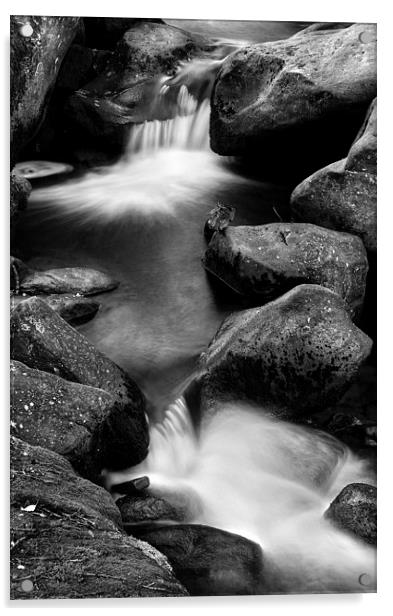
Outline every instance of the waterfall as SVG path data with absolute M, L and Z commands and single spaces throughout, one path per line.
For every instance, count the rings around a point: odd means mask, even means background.
M 168 408 L 163 422 L 152 427 L 149 453 L 145 462 L 126 472 L 109 474 L 110 485 L 143 475 L 150 476 L 150 493 L 175 501 L 177 493 L 189 499 L 190 522 L 210 525 L 239 534 L 259 543 L 264 551 L 266 562 L 266 574 L 272 587 L 284 592 L 366 592 L 375 588 L 375 550 L 349 535 L 334 528 L 322 515 L 330 503 L 346 484 L 353 482 L 373 482 L 373 477 L 364 461 L 357 458 L 346 446 L 327 434 L 270 418 L 263 411 L 240 403 L 222 406 L 197 437 L 184 399 L 179 399 Z

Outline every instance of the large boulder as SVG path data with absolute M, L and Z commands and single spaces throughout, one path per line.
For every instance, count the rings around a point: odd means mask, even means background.
M 336 293 L 317 285 L 299 285 L 278 299 L 260 307 L 234 313 L 225 319 L 205 353 L 201 355 L 194 386 L 192 407 L 198 399 L 203 418 L 216 412 L 217 403 L 240 399 L 249 400 L 265 407 L 266 411 L 282 417 L 299 417 L 312 414 L 337 402 L 356 378 L 359 368 L 371 351 L 372 341 L 352 323 L 344 301 Z
M 148 442 L 148 430 L 145 412 L 145 399 L 137 384 L 120 368 L 100 352 L 82 335 L 69 325 L 43 301 L 34 297 L 23 302 L 11 312 L 11 357 L 29 366 L 61 377 L 69 381 L 104 390 L 110 394 L 119 405 L 118 412 L 111 414 L 110 422 L 101 423 L 92 437 L 93 441 L 99 436 L 99 442 L 105 450 L 101 452 L 110 468 L 126 468 L 146 457 Z M 113 447 L 114 441 L 123 442 L 129 441 L 128 451 L 123 447 Z
M 32 271 L 22 278 L 20 285 L 20 290 L 25 293 L 32 295 L 39 294 L 48 294 L 79 293 L 82 295 L 94 295 L 115 289 L 119 283 L 106 273 L 86 267 L 74 267 L 70 268 L 55 268 L 43 271 Z
M 365 293 L 368 266 L 367 255 L 362 242 L 359 238 L 345 233 L 334 232 L 311 224 L 281 223 L 272 223 L 259 226 L 231 226 L 213 236 L 204 257 L 205 268 L 238 293 L 262 304 L 275 299 L 290 289 L 300 284 L 318 284 L 334 291 L 344 299 L 352 317 L 358 317 L 361 311 Z
M 377 487 L 363 483 L 354 483 L 346 486 L 339 494 L 330 505 L 324 516 L 340 529 L 350 532 L 369 544 L 376 545 L 377 541 Z
M 12 15 L 11 20 L 11 89 L 10 93 L 11 111 L 11 167 L 17 162 L 19 154 L 25 145 L 32 139 L 42 120 L 61 65 L 64 57 L 77 32 L 79 17 L 23 16 Z
M 71 382 L 43 371 L 32 369 L 17 361 L 12 360 L 10 376 L 11 387 L 10 396 L 10 405 L 11 433 L 29 443 L 47 448 L 65 456 L 80 474 L 94 481 L 99 481 L 101 471 L 118 457 L 122 462 L 128 459 L 129 465 L 137 464 L 141 460 L 140 434 L 133 432 L 129 425 L 131 421 L 113 395 L 101 389 Z
M 248 595 L 263 594 L 263 572 L 264 564 L 262 551 L 259 545 L 240 536 L 212 527 L 200 525 L 176 525 L 146 528 L 141 527 L 133 531 L 138 537 L 152 545 L 167 557 L 173 568 L 176 576 L 187 589 L 191 596 L 232 595 Z
M 329 162 L 345 156 L 371 101 L 376 95 L 376 26 L 371 24 L 355 24 L 347 28 L 300 32 L 286 40 L 270 42 L 244 47 L 229 56 L 219 72 L 212 95 L 210 134 L 212 149 L 219 154 L 241 156 L 253 159 L 261 174 L 275 172 L 282 175 L 284 169 L 296 174 L 314 171 Z
M 54 295 L 41 296 L 41 298 L 50 308 L 56 312 L 66 321 L 72 325 L 79 325 L 93 318 L 99 309 L 100 304 L 89 297 L 85 297 L 78 294 L 68 295 L 70 294 L 52 294 Z M 11 310 L 27 299 L 26 294 L 20 295 L 12 295 L 10 302 Z
M 370 108 L 365 121 L 346 158 L 328 165 L 304 180 L 296 187 L 291 196 L 291 211 L 297 220 L 313 223 L 332 229 L 349 232 L 360 237 L 369 251 L 376 251 L 377 241 L 377 103 L 375 99 Z
M 70 464 L 65 458 L 46 449 L 29 445 L 12 436 L 11 441 L 11 599 L 24 599 L 179 596 L 184 596 L 188 593 L 176 579 L 165 557 L 147 544 L 125 535 L 122 530 L 119 512 L 108 492 L 76 475 Z

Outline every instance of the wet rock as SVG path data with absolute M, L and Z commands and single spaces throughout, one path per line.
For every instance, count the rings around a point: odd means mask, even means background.
M 30 268 L 21 260 L 15 257 L 10 256 L 10 289 L 19 292 L 21 282 L 26 276 L 32 272 L 31 268 Z
M 363 483 L 354 483 L 346 486 L 334 500 L 325 513 L 325 518 L 331 521 L 336 526 L 357 536 L 367 543 L 374 545 L 377 543 L 377 487 Z
M 263 594 L 263 570 L 264 566 L 262 550 L 258 544 L 242 537 L 213 527 L 198 525 L 176 525 L 146 528 L 140 527 L 134 531 L 138 537 L 152 545 L 166 556 L 173 568 L 176 576 L 192 596 L 231 595 L 248 595 Z
M 119 512 L 108 492 L 76 475 L 68 461 L 63 457 L 40 447 L 33 447 L 12 436 L 11 441 L 11 599 L 78 598 L 162 596 L 184 596 L 188 593 L 176 579 L 165 557 L 147 544 L 125 535 L 122 530 Z M 30 580 L 32 584 L 27 592 L 22 580 Z
M 124 439 L 122 433 L 111 434 L 111 426 L 125 420 L 122 409 L 113 395 L 101 389 L 71 382 L 39 370 L 32 369 L 17 361 L 11 361 L 10 381 L 11 385 L 10 397 L 11 409 L 11 433 L 29 443 L 47 448 L 65 456 L 80 474 L 94 481 L 101 482 L 99 478 L 102 469 L 107 467 L 112 458 L 118 455 L 121 460 L 128 458 L 131 464 L 139 463 L 140 457 L 137 439 L 138 435 L 130 435 L 130 429 L 125 430 Z M 109 440 L 102 442 L 103 435 L 109 436 Z M 136 441 L 136 456 L 132 452 Z M 107 458 L 108 451 L 112 454 Z M 107 429 L 102 429 L 105 424 Z
M 17 160 L 20 152 L 35 134 L 43 117 L 63 59 L 77 31 L 79 17 L 19 16 L 11 16 L 11 90 L 10 94 L 11 108 L 11 167 Z
M 20 176 L 10 173 L 10 210 L 11 226 L 13 226 L 17 220 L 18 214 L 26 208 L 29 196 L 32 189 L 30 182 L 26 179 Z
M 57 294 L 40 297 L 50 308 L 56 312 L 66 321 L 72 325 L 78 325 L 86 322 L 92 319 L 96 314 L 100 306 L 98 302 L 90 298 L 77 295 Z M 13 295 L 11 298 L 11 310 L 27 299 L 27 295 Z
M 291 212 L 297 220 L 313 223 L 332 229 L 349 232 L 360 237 L 369 251 L 376 251 L 377 239 L 377 177 L 376 173 L 377 155 L 377 106 L 376 99 L 371 106 L 365 122 L 346 158 L 333 163 L 319 170 L 299 184 L 291 195 Z
M 194 386 L 194 398 L 199 396 L 203 417 L 215 413 L 217 403 L 242 399 L 253 401 L 266 408 L 268 412 L 283 417 L 299 417 L 312 414 L 336 403 L 355 379 L 361 365 L 370 353 L 373 342 L 352 323 L 344 302 L 338 295 L 323 287 L 316 285 L 299 285 L 278 299 L 260 307 L 234 313 L 225 319 L 205 353 L 201 355 L 198 374 Z
M 69 381 L 101 389 L 111 394 L 119 405 L 119 409 L 110 415 L 110 420 L 99 425 L 96 432 L 92 435 L 92 448 L 102 446 L 101 456 L 106 460 L 109 468 L 117 469 L 126 468 L 141 461 L 146 455 L 148 444 L 148 431 L 145 413 L 145 399 L 135 382 L 120 368 L 96 349 L 86 338 L 69 325 L 56 313 L 36 296 L 23 302 L 11 312 L 11 357 L 33 368 L 59 376 Z M 123 448 L 128 441 L 128 449 Z
M 278 297 L 290 289 L 301 284 L 318 284 L 334 291 L 344 299 L 352 317 L 359 317 L 362 308 L 365 292 L 368 267 L 367 255 L 362 242 L 359 238 L 348 234 L 335 232 L 311 224 L 281 223 L 273 223 L 259 226 L 231 226 L 222 233 L 216 233 L 210 242 L 204 258 L 204 265 L 206 269 L 238 293 L 261 303 L 265 303 Z
M 209 212 L 209 216 L 205 224 L 204 231 L 205 238 L 210 241 L 213 235 L 217 231 L 222 231 L 228 227 L 230 223 L 234 220 L 236 209 L 232 207 L 219 204 Z
M 55 268 L 43 271 L 35 271 L 24 278 L 21 284 L 21 291 L 30 294 L 47 294 L 78 293 L 85 295 L 92 295 L 97 294 L 115 289 L 119 283 L 105 273 L 100 271 L 84 267 L 74 267 L 70 268 Z
M 376 95 L 376 26 L 371 24 L 355 24 L 347 28 L 306 33 L 283 40 L 243 47 L 226 59 L 218 76 L 212 96 L 212 107 L 210 128 L 211 148 L 220 155 L 246 156 L 248 160 L 256 160 L 255 166 L 265 175 L 276 173 L 282 177 L 283 169 L 302 176 L 346 155 L 369 104 Z
M 171 521 L 175 522 L 187 522 L 192 520 L 200 513 L 202 508 L 199 497 L 189 488 L 182 488 L 182 491 L 175 491 L 165 490 L 161 493 L 151 493 L 147 492 L 138 496 L 132 495 L 124 496 L 116 501 L 121 513 L 122 521 L 126 528 L 132 533 L 132 525 L 137 524 L 144 524 L 158 521 L 163 522 Z
M 156 23 L 163 24 L 163 19 L 146 18 L 142 19 L 134 18 L 121 18 L 99 17 L 85 17 L 84 21 L 86 40 L 86 44 L 94 48 L 103 49 L 113 49 L 116 45 L 124 33 L 134 27 L 142 23 Z

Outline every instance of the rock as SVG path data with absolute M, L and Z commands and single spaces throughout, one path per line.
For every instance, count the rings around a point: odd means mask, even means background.
M 119 469 L 126 468 L 143 460 L 147 453 L 148 443 L 148 430 L 145 413 L 145 399 L 135 382 L 120 368 L 96 349 L 86 338 L 69 325 L 40 299 L 33 297 L 23 302 L 11 312 L 11 357 L 29 366 L 61 377 L 69 381 L 104 390 L 113 396 L 120 408 L 115 413 L 111 413 L 109 420 L 99 425 L 96 432 L 92 435 L 92 448 L 101 446 L 100 456 L 106 460 L 108 468 Z M 128 443 L 128 449 L 120 444 Z
M 122 532 L 119 512 L 108 492 L 76 475 L 68 461 L 61 456 L 40 447 L 33 447 L 12 436 L 11 441 L 11 599 L 81 598 L 118 597 L 181 596 L 187 595 L 186 591 L 176 579 L 165 557 L 147 544 L 127 536 Z M 22 580 L 30 580 L 30 585 L 24 585 Z
M 348 27 L 354 24 L 353 23 L 347 22 L 318 22 L 312 24 L 309 26 L 292 35 L 292 38 L 302 36 L 306 34 L 314 33 L 319 34 L 322 30 L 322 33 L 327 30 L 335 30 L 339 29 L 340 30 Z
M 10 289 L 15 290 L 18 294 L 20 290 L 20 284 L 23 279 L 29 274 L 33 271 L 21 260 L 15 257 L 10 256 Z
M 325 513 L 324 517 L 329 520 L 336 526 L 357 536 L 367 543 L 374 545 L 377 543 L 377 487 L 363 483 L 353 483 L 346 486 L 334 500 Z
M 361 240 L 354 236 L 325 229 L 314 225 L 298 223 L 273 223 L 259 226 L 232 226 L 220 233 L 215 233 L 210 242 L 203 261 L 206 269 L 238 293 L 263 304 L 275 299 L 290 289 L 301 284 L 318 284 L 334 291 L 344 299 L 352 317 L 358 318 L 362 308 L 365 292 L 368 267 L 367 255 Z
M 118 287 L 119 283 L 105 273 L 94 269 L 83 267 L 74 267 L 70 268 L 55 268 L 43 271 L 34 271 L 23 279 L 21 285 L 21 291 L 30 294 L 46 294 L 79 293 L 83 295 L 93 295 L 112 290 Z
M 13 226 L 17 220 L 18 214 L 26 208 L 28 199 L 32 189 L 30 182 L 26 179 L 20 176 L 10 173 L 10 208 L 11 226 Z
M 210 126 L 211 147 L 217 154 L 243 156 L 255 161 L 255 167 L 264 175 L 275 173 L 281 178 L 284 170 L 302 176 L 344 156 L 353 140 L 369 104 L 376 95 L 376 26 L 372 24 L 355 24 L 342 29 L 300 33 L 288 39 L 243 47 L 227 57 L 218 75 L 212 95 L 212 106 Z
M 98 302 L 90 298 L 77 295 L 57 294 L 40 297 L 50 308 L 56 312 L 66 321 L 72 325 L 79 325 L 88 321 L 94 317 L 99 309 L 100 305 Z M 11 310 L 27 299 L 26 295 L 13 295 L 11 298 Z
M 123 523 L 132 533 L 132 525 L 136 524 L 156 522 L 187 522 L 195 519 L 196 515 L 201 513 L 201 506 L 199 498 L 191 489 L 182 488 L 177 492 L 172 492 L 168 490 L 164 490 L 162 494 L 148 493 L 138 496 L 125 496 L 117 500 L 116 502 L 120 510 Z
M 123 149 L 128 139 L 130 125 L 154 119 L 165 119 L 175 116 L 178 88 L 173 88 L 173 96 L 166 96 L 167 105 L 163 99 L 156 106 L 156 100 L 161 84 L 158 79 L 163 75 L 172 75 L 180 62 L 188 60 L 210 44 L 207 40 L 198 35 L 191 34 L 181 29 L 161 23 L 147 22 L 143 20 L 137 22 L 125 32 L 108 61 L 103 72 L 96 78 L 83 86 L 70 97 L 66 107 L 66 113 L 73 127 L 75 138 L 79 141 L 88 139 L 118 153 Z
M 236 209 L 232 207 L 219 204 L 209 212 L 209 216 L 205 224 L 204 231 L 205 238 L 210 241 L 213 235 L 217 231 L 222 231 L 228 227 L 230 223 L 234 220 Z
M 265 407 L 268 412 L 283 417 L 299 417 L 312 414 L 337 402 L 356 378 L 359 368 L 371 351 L 372 341 L 352 323 L 344 302 L 338 295 L 323 287 L 316 285 L 299 285 L 278 299 L 263 306 L 235 313 L 226 318 L 206 351 L 201 355 L 194 387 L 194 398 L 198 396 L 203 418 L 216 412 L 216 403 L 244 399 Z
M 94 48 L 103 49 L 114 49 L 120 39 L 125 32 L 141 23 L 153 23 L 164 24 L 163 20 L 159 19 L 147 18 L 142 19 L 134 18 L 120 18 L 98 17 L 84 17 L 84 22 L 86 38 L 86 44 Z
M 77 31 L 79 18 L 77 17 L 19 16 L 11 15 L 11 89 L 10 93 L 11 109 L 11 167 L 17 162 L 19 154 L 23 148 L 32 138 L 37 130 L 44 114 L 61 65 L 64 57 Z
M 138 537 L 152 545 L 166 556 L 172 566 L 176 576 L 187 589 L 191 596 L 234 595 L 248 595 L 263 594 L 263 570 L 264 566 L 262 550 L 259 545 L 238 535 L 227 532 L 213 527 L 198 525 L 175 525 L 148 528 L 140 527 L 134 531 Z
M 10 381 L 11 385 L 10 397 L 11 407 L 11 433 L 29 443 L 47 448 L 67 457 L 79 474 L 101 484 L 99 477 L 101 472 L 117 455 L 122 460 L 129 458 L 130 466 L 140 461 L 138 442 L 139 434 L 130 435 L 130 428 L 124 430 L 124 439 L 121 432 L 111 434 L 111 427 L 125 421 L 124 412 L 114 396 L 104 390 L 71 382 L 39 370 L 32 369 L 17 361 L 11 361 Z M 132 453 L 136 442 L 136 456 Z M 102 443 L 103 436 L 109 439 Z M 111 452 L 108 459 L 107 452 Z
M 303 181 L 296 187 L 291 196 L 291 210 L 294 217 L 298 220 L 317 224 L 328 228 L 351 233 L 358 236 L 362 239 L 367 250 L 375 252 L 377 244 L 377 180 L 376 169 L 377 159 L 376 98 L 369 111 L 366 121 L 346 158 L 330 164 L 314 173 Z

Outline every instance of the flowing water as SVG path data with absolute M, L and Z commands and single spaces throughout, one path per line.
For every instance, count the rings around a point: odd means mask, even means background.
M 117 290 L 100 296 L 101 310 L 94 320 L 78 328 L 101 350 L 133 375 L 147 397 L 151 422 L 151 444 L 148 458 L 140 467 L 127 471 L 121 478 L 149 474 L 153 493 L 189 495 L 190 521 L 208 524 L 244 535 L 261 544 L 268 562 L 267 591 L 281 592 L 368 591 L 375 587 L 375 550 L 334 529 L 322 516 L 331 501 L 348 482 L 373 480 L 366 466 L 345 447 L 331 437 L 267 418 L 261 410 L 238 405 L 221 409 L 197 437 L 183 400 L 176 400 L 192 377 L 197 359 L 225 316 L 240 305 L 211 285 L 200 262 L 206 246 L 202 230 L 209 211 L 219 202 L 236 207 L 235 224 L 261 224 L 287 217 L 288 187 L 266 184 L 241 174 L 232 161 L 215 155 L 209 148 L 209 95 L 214 78 L 226 52 L 257 31 L 244 24 L 237 28 L 230 22 L 212 34 L 222 38 L 222 52 L 209 59 L 203 56 L 181 66 L 174 78 L 161 77 L 155 85 L 152 109 L 173 109 L 168 119 L 147 121 L 131 128 L 127 150 L 116 164 L 91 170 L 80 177 L 35 189 L 20 225 L 19 238 L 32 267 L 83 265 L 105 270 L 121 281 Z M 262 28 L 253 40 L 267 40 L 267 30 Z M 297 29 L 290 24 L 284 37 Z M 120 477 L 113 475 L 107 480 L 114 483 Z M 275 33 L 281 32 L 285 26 L 279 24 Z

